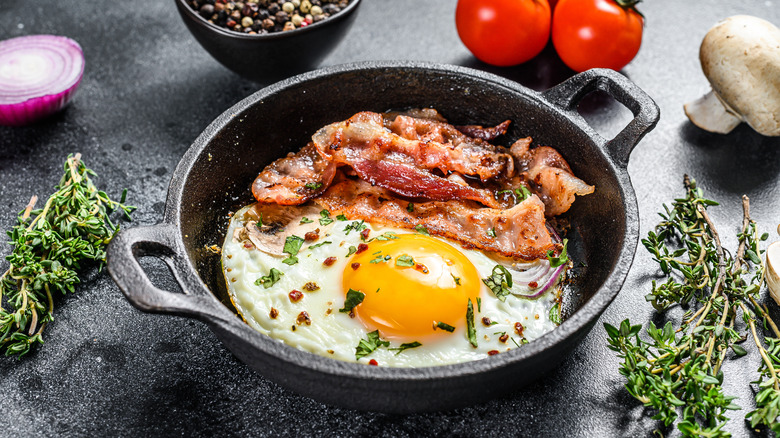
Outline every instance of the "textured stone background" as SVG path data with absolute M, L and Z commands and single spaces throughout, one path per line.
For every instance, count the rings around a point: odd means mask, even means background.
M 534 384 L 506 398 L 458 411 L 405 416 L 355 412 L 326 406 L 283 390 L 235 359 L 203 324 L 182 318 L 143 314 L 130 306 L 107 275 L 92 273 L 74 295 L 57 299 L 56 321 L 46 329 L 46 346 L 22 359 L 0 358 L 0 436 L 77 436 L 335 435 L 412 436 L 426 435 L 647 436 L 658 424 L 644 416 L 642 407 L 623 391 L 615 357 L 607 348 L 601 323 L 562 365 Z M 66 35 L 82 43 L 88 64 L 79 94 L 67 111 L 31 128 L 0 128 L 0 227 L 9 228 L 32 194 L 47 195 L 59 177 L 65 154 L 79 151 L 100 176 L 98 183 L 114 196 L 128 186 L 131 201 L 140 207 L 134 217 L 137 225 L 154 224 L 161 219 L 169 176 L 189 144 L 218 114 L 264 85 L 245 81 L 216 63 L 192 38 L 180 20 L 172 1 L 81 2 L 41 1 L 3 2 L 0 8 L 0 39 L 38 33 Z M 780 140 L 760 137 L 743 125 L 728 136 L 706 134 L 688 123 L 681 105 L 709 90 L 697 60 L 699 42 L 709 27 L 721 18 L 740 13 L 756 15 L 780 24 L 779 0 L 691 1 L 654 0 L 640 6 L 647 18 L 643 47 L 638 56 L 623 72 L 656 99 L 662 111 L 661 122 L 633 152 L 629 170 L 637 191 L 643 235 L 654 225 L 660 204 L 680 194 L 683 173 L 696 177 L 706 192 L 724 205 L 711 211 L 723 234 L 734 235 L 740 222 L 740 194 L 751 196 L 754 217 L 774 241 L 780 216 Z M 476 61 L 461 44 L 454 29 L 454 0 L 366 0 L 350 33 L 324 64 L 381 59 L 413 59 L 457 64 L 494 71 L 538 90 L 549 87 L 572 75 L 550 50 L 524 66 L 497 70 Z M 644 301 L 654 270 L 649 256 L 640 248 L 625 287 L 601 320 L 615 324 L 627 316 L 638 322 L 652 317 L 651 307 Z M 751 407 L 752 394 L 748 383 L 756 378 L 758 355 L 752 352 L 748 357 L 726 363 L 727 389 L 745 409 L 729 414 L 734 420 L 726 429 L 738 436 L 751 434 L 741 419 Z M 604 135 L 613 136 L 631 117 L 625 108 L 599 94 L 584 100 L 580 111 Z M 153 259 L 142 262 L 160 287 L 174 288 L 161 263 Z M 7 255 L 11 247 L 1 246 L 0 255 Z

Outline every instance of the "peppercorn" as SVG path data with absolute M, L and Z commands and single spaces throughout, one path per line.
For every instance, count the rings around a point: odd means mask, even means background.
M 323 11 L 321 7 L 317 5 L 311 7 L 310 11 L 313 16 L 316 17 L 323 14 Z
M 295 27 L 300 26 L 303 21 L 303 17 L 297 14 L 296 14 L 292 16 L 291 21 Z
M 312 5 L 308 0 L 304 0 L 303 3 L 302 1 L 299 8 L 301 12 L 305 14 L 309 13 L 312 7 Z
M 237 22 L 241 20 L 242 16 L 240 11 L 236 10 L 235 10 L 230 14 L 230 18 L 231 18 Z
M 253 25 L 253 21 L 251 17 L 246 16 L 244 17 L 243 17 L 241 21 L 241 25 L 245 28 L 249 28 Z
M 283 28 L 283 31 L 286 31 L 295 30 L 295 26 L 292 22 L 288 21 L 289 22 L 286 22 Z
M 209 18 L 214 14 L 215 8 L 213 5 L 208 4 L 204 4 L 204 5 L 200 7 L 199 13 L 200 13 L 202 17 L 207 18 Z
M 263 29 L 268 30 L 273 28 L 275 24 L 273 20 L 271 18 L 267 18 L 262 21 L 262 25 Z
M 274 15 L 281 10 L 280 6 L 276 3 L 271 3 L 268 7 L 268 11 L 270 15 Z
M 295 8 L 294 4 L 291 2 L 285 2 L 282 6 L 282 10 L 287 13 L 290 14 L 294 12 Z
M 275 14 L 276 22 L 279 23 L 284 23 L 289 20 L 289 15 L 284 11 L 280 11 Z

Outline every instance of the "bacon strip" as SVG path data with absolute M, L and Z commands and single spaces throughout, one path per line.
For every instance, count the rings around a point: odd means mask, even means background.
M 545 257 L 547 251 L 557 249 L 545 225 L 544 206 L 537 196 L 533 196 L 509 209 L 479 208 L 466 201 L 430 202 L 415 203 L 412 212 L 407 211 L 408 202 L 383 189 L 373 186 L 362 180 L 346 179 L 335 184 L 313 201 L 335 214 L 342 214 L 351 219 L 359 219 L 413 230 L 418 225 L 425 227 L 430 234 L 445 237 L 461 243 L 465 248 L 477 248 L 527 260 L 532 260 Z M 495 237 L 491 237 L 487 232 L 491 229 L 495 231 Z
M 575 199 L 575 195 L 586 195 L 594 192 L 594 186 L 589 185 L 575 176 L 565 159 L 553 148 L 545 146 L 529 149 L 531 138 L 517 140 L 510 149 L 510 153 L 516 158 L 520 177 L 534 183 L 534 191 L 539 194 L 545 205 L 545 215 L 552 217 L 568 211 Z
M 255 180 L 252 186 L 253 195 L 260 203 L 274 203 L 282 205 L 297 205 L 302 204 L 324 192 L 332 182 L 337 167 L 335 162 L 324 159 L 313 144 L 309 143 L 297 153 L 275 161 L 264 169 Z

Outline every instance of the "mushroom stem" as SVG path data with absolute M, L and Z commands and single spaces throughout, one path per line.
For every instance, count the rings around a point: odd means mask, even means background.
M 713 90 L 696 100 L 689 102 L 684 105 L 684 111 L 693 124 L 706 131 L 724 134 L 729 133 L 741 123 L 742 119 L 731 112 L 714 91 Z

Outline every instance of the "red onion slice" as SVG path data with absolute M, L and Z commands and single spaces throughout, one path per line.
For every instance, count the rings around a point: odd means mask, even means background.
M 82 78 L 85 64 L 82 50 L 78 43 L 66 37 L 50 35 L 34 35 L 14 38 L 0 42 L 0 125 L 15 126 L 27 125 L 62 109 L 76 92 Z

